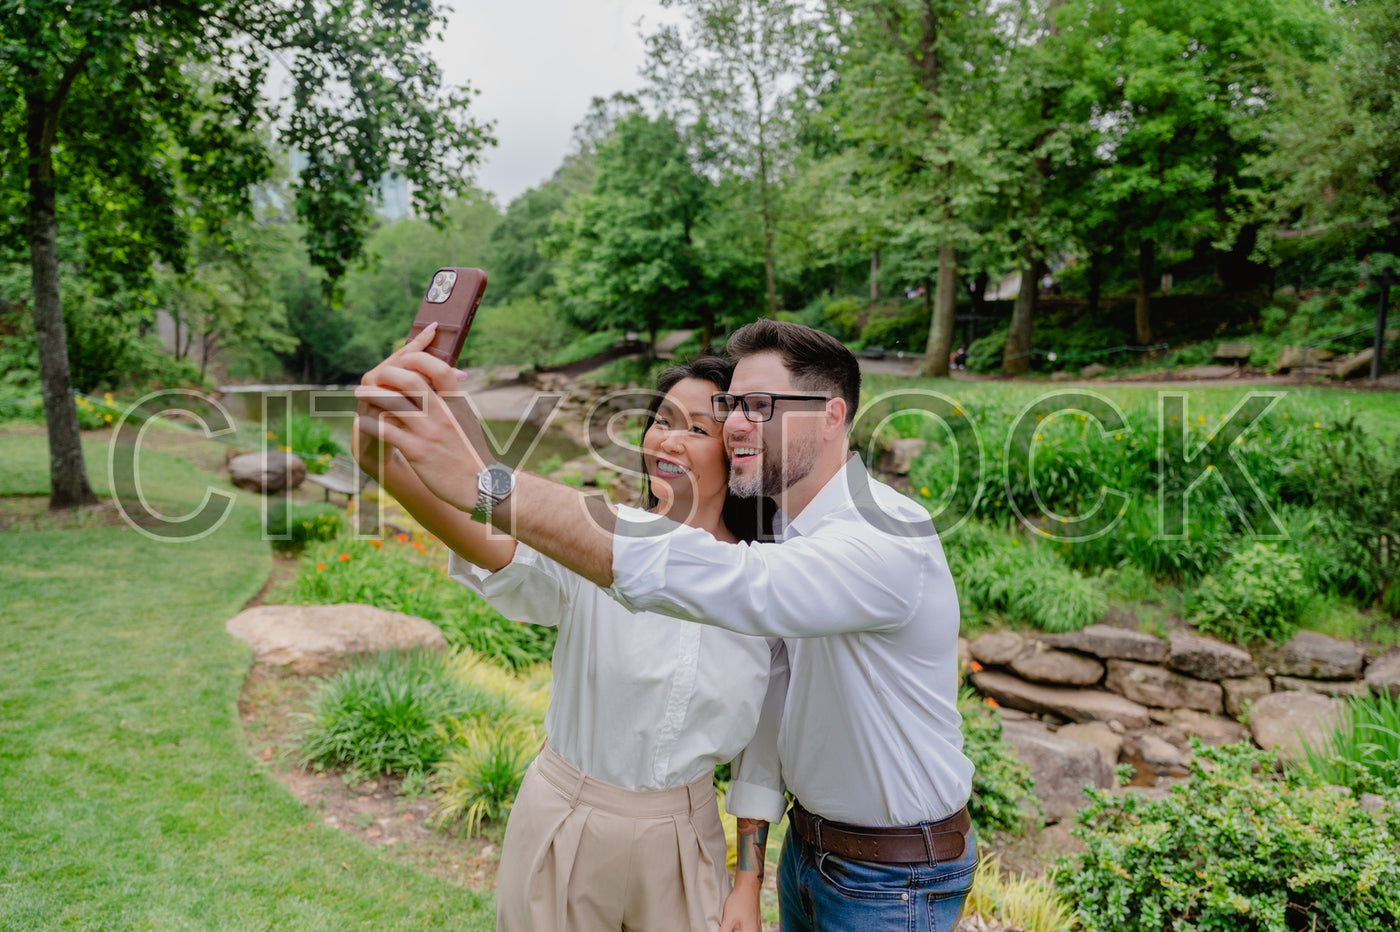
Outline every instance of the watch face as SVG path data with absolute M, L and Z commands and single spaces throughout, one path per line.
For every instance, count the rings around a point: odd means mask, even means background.
M 483 474 L 486 478 L 492 495 L 498 497 L 508 494 L 513 486 L 513 475 L 507 470 L 487 469 Z

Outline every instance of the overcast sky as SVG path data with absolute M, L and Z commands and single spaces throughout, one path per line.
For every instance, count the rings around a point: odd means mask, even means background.
M 569 147 L 573 127 L 582 119 L 592 98 L 641 88 L 643 81 L 638 71 L 645 54 L 636 23 L 640 17 L 649 33 L 663 18 L 658 0 L 448 0 L 451 12 L 444 45 L 435 50 L 447 84 L 467 83 L 480 92 L 471 106 L 476 117 L 494 120 L 498 145 L 486 151 L 477 182 L 493 194 L 503 209 L 513 197 L 549 178 Z

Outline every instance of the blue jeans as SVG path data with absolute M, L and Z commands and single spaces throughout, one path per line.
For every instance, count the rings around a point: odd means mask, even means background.
M 971 886 L 977 860 L 975 835 L 959 860 L 931 866 L 925 863 L 885 864 L 847 859 L 817 849 L 788 831 L 784 844 L 778 881 L 782 932 L 952 932 Z

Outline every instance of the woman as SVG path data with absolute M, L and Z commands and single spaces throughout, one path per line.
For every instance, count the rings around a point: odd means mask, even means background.
M 758 882 L 756 871 L 742 871 L 732 895 L 725 865 L 726 847 L 713 790 L 712 769 L 738 755 L 753 735 L 766 692 L 772 652 L 768 641 L 651 613 L 630 613 L 598 587 L 536 551 L 493 533 L 432 496 L 400 458 L 389 458 L 381 481 L 409 511 L 453 549 L 448 572 L 512 619 L 558 626 L 545 746 L 527 771 L 508 822 L 498 878 L 498 929 L 504 932 L 588 932 L 605 929 L 662 932 L 758 929 Z M 710 357 L 663 373 L 643 437 L 643 464 L 652 509 L 729 542 L 753 538 L 758 524 L 750 502 L 726 518 L 728 468 L 720 424 L 713 419 L 710 397 L 728 387 L 732 366 Z M 425 342 L 422 335 L 365 377 L 365 386 L 403 387 L 400 376 L 384 371 Z M 361 437 L 361 463 L 376 461 L 372 438 Z

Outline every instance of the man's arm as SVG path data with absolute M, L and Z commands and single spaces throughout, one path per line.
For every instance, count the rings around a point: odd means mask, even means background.
M 720 932 L 761 932 L 760 894 L 763 881 L 769 822 L 740 817 L 737 821 L 737 858 L 734 888 L 724 902 Z

